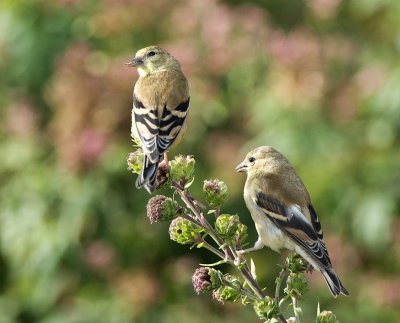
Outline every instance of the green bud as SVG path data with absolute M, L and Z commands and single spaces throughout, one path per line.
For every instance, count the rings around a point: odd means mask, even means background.
M 241 223 L 238 224 L 238 229 L 236 231 L 236 237 L 235 235 L 236 240 L 240 242 L 240 245 L 242 245 L 247 238 L 247 226 Z
M 286 283 L 287 285 L 284 291 L 285 293 L 292 296 L 299 296 L 303 295 L 307 292 L 308 288 L 308 285 L 306 280 L 302 274 L 298 274 L 292 273 L 288 276 Z
M 229 242 L 233 242 L 238 241 L 242 242 L 246 239 L 247 235 L 247 228 L 244 224 L 240 223 L 239 216 L 237 215 L 221 214 L 216 220 L 215 225 L 215 229 L 218 235 L 220 235 L 225 241 Z
M 144 154 L 142 150 L 143 149 L 137 149 L 136 151 L 129 153 L 128 157 L 127 158 L 128 170 L 130 170 L 134 173 L 139 174 L 142 168 L 143 163 L 144 159 Z
M 239 291 L 239 290 L 229 286 L 222 286 L 217 289 L 213 291 L 213 298 L 222 303 L 227 302 L 233 302 L 237 301 L 240 297 L 241 295 Z
M 177 155 L 174 160 L 170 161 L 170 172 L 172 180 L 174 180 L 179 183 L 182 182 L 186 184 L 190 185 L 194 178 L 194 170 L 195 160 L 193 156 L 189 156 Z
M 223 278 L 223 276 L 221 272 L 213 268 L 209 268 L 209 270 L 208 275 L 209 273 L 212 289 L 216 289 L 222 286 Z
M 306 271 L 308 267 L 308 263 L 307 262 L 304 258 L 297 254 L 292 254 L 286 258 L 286 267 L 293 273 L 298 273 L 296 274 L 302 273 Z
M 146 207 L 147 211 L 147 216 L 151 223 L 162 221 L 166 221 L 171 220 L 176 217 L 180 207 L 177 202 L 168 197 L 168 198 L 162 195 L 156 195 L 150 199 Z
M 280 311 L 279 309 L 279 305 L 276 303 L 274 299 L 267 296 L 263 300 L 259 301 L 258 300 L 254 301 L 253 306 L 254 309 L 258 317 L 261 319 L 271 320 L 272 319 L 279 315 Z M 273 321 L 267 321 L 270 322 L 275 322 Z
M 275 318 L 271 318 L 273 319 L 268 319 L 263 323 L 280 323 L 281 321 Z M 289 318 L 287 321 L 287 323 L 294 323 L 296 322 L 291 322 Z
M 339 323 L 339 321 L 337 320 L 335 315 L 330 311 L 324 311 L 320 313 L 317 316 L 315 323 Z
M 203 229 L 197 226 L 190 221 L 186 219 L 181 217 L 176 217 L 171 223 L 169 229 L 170 239 L 177 242 L 181 244 L 189 244 L 194 243 L 199 235 L 203 230 Z
M 225 183 L 217 179 L 213 179 L 211 180 L 206 180 L 204 181 L 203 190 L 205 193 L 207 203 L 212 207 L 219 207 L 226 201 L 228 194 L 227 187 Z

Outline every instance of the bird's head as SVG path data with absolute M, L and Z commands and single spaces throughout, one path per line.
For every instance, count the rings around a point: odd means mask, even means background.
M 289 165 L 289 163 L 283 155 L 273 148 L 268 146 L 263 146 L 256 148 L 248 153 L 243 161 L 235 168 L 237 172 L 244 172 L 248 174 L 256 174 L 260 172 L 266 173 L 274 173 L 283 166 Z
M 132 67 L 136 67 L 140 76 L 144 76 L 158 70 L 170 68 L 180 69 L 180 65 L 178 61 L 171 55 L 167 51 L 160 47 L 156 46 L 149 46 L 138 51 L 130 62 L 126 63 L 126 65 Z

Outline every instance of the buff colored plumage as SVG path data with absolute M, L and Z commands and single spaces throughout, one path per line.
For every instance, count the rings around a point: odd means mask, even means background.
M 156 46 L 151 46 L 139 50 L 128 66 L 136 67 L 140 76 L 134 87 L 131 134 L 140 140 L 145 156 L 142 170 L 136 182 L 136 188 L 145 187 L 150 194 L 155 190 L 157 168 L 169 148 L 178 141 L 178 137 L 183 133 L 183 129 L 189 106 L 189 90 L 187 81 L 177 60 L 165 50 Z
M 261 146 L 248 153 L 243 162 L 236 167 L 237 172 L 247 172 L 247 178 L 244 189 L 244 199 L 254 221 L 259 237 L 253 248 L 245 249 L 241 253 L 261 249 L 265 245 L 276 251 L 283 249 L 292 250 L 299 254 L 310 263 L 313 267 L 321 272 L 334 298 L 340 294 L 349 295 L 337 275 L 333 270 L 326 247 L 323 240 L 323 234 L 318 217 L 311 203 L 308 191 L 294 169 L 286 158 L 273 148 L 266 146 Z

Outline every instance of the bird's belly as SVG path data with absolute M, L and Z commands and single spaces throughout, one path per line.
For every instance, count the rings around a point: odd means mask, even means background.
M 265 245 L 278 252 L 282 249 L 294 250 L 293 242 L 291 244 L 291 239 L 287 237 L 285 233 L 274 225 L 263 213 L 264 218 L 263 221 L 255 221 L 256 225 L 256 229 L 262 241 Z

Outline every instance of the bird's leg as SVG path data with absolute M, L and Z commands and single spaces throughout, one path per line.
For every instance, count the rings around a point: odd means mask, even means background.
M 163 161 L 167 166 L 169 162 L 168 158 L 167 153 L 168 152 L 164 152 L 164 159 Z
M 239 250 L 237 252 L 237 257 L 235 260 L 235 264 L 240 264 L 242 259 L 242 256 L 246 253 L 248 253 L 254 251 L 261 250 L 265 246 L 260 237 L 259 237 L 252 248 L 250 248 Z

